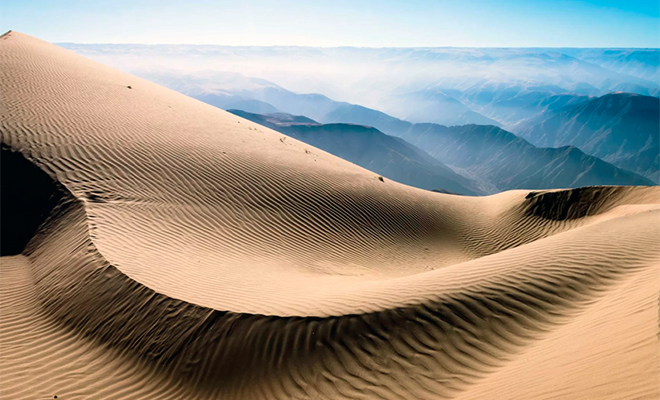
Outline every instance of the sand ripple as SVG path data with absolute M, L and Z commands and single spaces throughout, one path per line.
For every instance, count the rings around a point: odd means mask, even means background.
M 57 195 L 42 203 L 48 213 L 20 256 L 2 257 L 0 288 L 0 398 L 200 398 L 245 399 L 264 398 L 336 399 L 341 398 L 594 398 L 655 397 L 660 396 L 658 346 L 658 289 L 660 245 L 660 189 L 639 187 L 605 187 L 539 192 L 515 191 L 479 198 L 433 193 L 378 179 L 375 174 L 290 138 L 171 91 L 101 65 L 14 31 L 0 38 L 1 79 L 3 91 L 1 129 L 3 150 L 23 159 L 10 167 L 26 178 L 22 185 Z M 37 208 L 17 206 L 16 212 L 32 212 Z M 617 385 L 603 385 L 604 372 Z M 612 368 L 599 367 L 598 359 L 608 360 Z

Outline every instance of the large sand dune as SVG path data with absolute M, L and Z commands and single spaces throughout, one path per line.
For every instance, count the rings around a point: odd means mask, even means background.
M 479 198 L 438 194 L 378 179 L 375 174 L 278 133 L 166 89 L 96 63 L 26 35 L 11 31 L 0 39 L 2 99 L 3 229 L 5 249 L 0 268 L 0 398 L 5 399 L 165 399 L 510 398 L 659 398 L 660 189 L 654 187 L 603 187 L 541 192 L 515 191 Z

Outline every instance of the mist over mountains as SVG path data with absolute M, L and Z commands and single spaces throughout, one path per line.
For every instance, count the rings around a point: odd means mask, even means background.
M 592 49 L 366 48 L 246 47 L 175 45 L 96 45 L 62 44 L 66 48 L 137 75 L 291 136 L 397 181 L 426 189 L 444 190 L 464 194 L 488 194 L 511 189 L 540 189 L 603 185 L 650 185 L 659 183 L 659 131 L 660 49 Z
M 280 113 L 263 115 L 237 110 L 228 110 L 234 114 L 275 130 L 354 163 L 395 181 L 428 190 L 443 189 L 451 192 L 469 195 L 484 194 L 473 181 L 458 174 L 438 160 L 406 141 L 385 134 L 372 127 L 342 123 L 320 124 L 308 118 Z
M 595 185 L 653 185 L 652 181 L 634 173 L 616 167 L 598 158 L 587 154 L 573 146 L 539 148 L 511 133 L 497 127 L 480 125 L 470 125 L 447 127 L 435 124 L 415 124 L 400 137 L 405 140 L 426 150 L 430 155 L 455 168 L 467 176 L 496 188 L 493 192 L 522 188 L 540 189 L 557 188 L 572 188 Z
M 659 98 L 626 93 L 613 93 L 581 104 L 574 107 L 564 107 L 544 114 L 529 122 L 527 127 L 517 132 L 520 136 L 537 145 L 555 147 L 569 145 L 576 146 L 615 165 L 643 175 L 658 182 L 660 149 L 659 144 L 660 120 L 659 116 L 660 102 Z
M 199 79 L 224 81 L 219 72 L 238 73 L 245 76 L 273 82 L 295 93 L 318 93 L 333 99 L 373 108 L 412 122 L 432 122 L 448 125 L 471 123 L 484 124 L 484 116 L 506 127 L 518 121 L 516 109 L 558 95 L 601 96 L 618 90 L 657 97 L 660 87 L 658 68 L 660 61 L 660 49 L 442 48 L 378 48 L 246 47 L 187 45 L 97 45 L 63 44 L 64 47 L 101 62 L 150 79 L 158 74 Z M 461 104 L 472 112 L 459 119 L 456 114 Z M 232 91 L 255 88 L 228 86 L 221 89 Z M 442 106 L 454 103 L 454 108 Z
M 320 124 L 308 118 L 281 113 L 261 115 L 238 110 L 229 110 L 234 114 L 275 130 L 333 154 L 398 182 L 426 189 L 442 189 L 461 194 L 490 194 L 510 189 L 523 188 L 531 189 L 568 188 L 595 185 L 653 185 L 652 181 L 634 173 L 616 167 L 595 157 L 586 154 L 572 145 L 559 148 L 539 148 L 511 133 L 494 126 L 470 125 L 448 127 L 436 124 L 408 124 L 407 129 L 399 132 L 399 138 L 385 134 L 372 127 L 346 123 Z

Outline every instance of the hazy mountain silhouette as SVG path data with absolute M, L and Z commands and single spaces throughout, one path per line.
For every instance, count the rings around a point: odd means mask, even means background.
M 655 97 L 624 93 L 612 93 L 575 106 L 569 106 L 541 115 L 517 132 L 522 137 L 537 145 L 554 147 L 569 145 L 578 147 L 586 153 L 596 156 L 617 166 L 637 173 L 659 182 L 660 134 L 660 100 Z
M 235 114 L 291 136 L 397 181 L 423 188 L 442 189 L 460 193 L 480 192 L 491 193 L 512 189 L 536 189 L 567 188 L 594 185 L 654 185 L 652 181 L 634 173 L 616 167 L 596 157 L 585 154 L 576 147 L 567 146 L 560 148 L 539 148 L 509 132 L 494 126 L 470 125 L 448 127 L 432 123 L 412 124 L 384 115 L 366 112 L 371 120 L 379 122 L 386 128 L 394 129 L 401 140 L 366 126 L 347 123 L 320 124 L 303 117 L 294 117 L 283 114 L 259 115 L 236 110 L 230 110 Z M 434 175 L 428 169 L 438 168 L 442 179 L 454 182 L 439 181 L 443 186 L 437 186 Z M 451 189 L 458 182 L 463 188 Z
M 431 122 L 449 126 L 456 125 L 463 125 L 472 123 L 486 125 L 500 125 L 500 123 L 474 111 L 460 101 L 448 94 L 438 89 L 432 89 L 430 90 L 424 90 L 392 96 L 388 102 L 386 109 L 406 120 L 412 122 Z
M 529 189 L 570 188 L 593 185 L 653 185 L 652 181 L 634 173 L 616 167 L 596 157 L 588 155 L 575 147 L 569 146 L 557 148 L 539 148 L 509 132 L 493 126 L 470 125 L 449 127 L 433 124 L 416 124 L 401 136 L 405 140 L 423 149 L 439 160 L 450 166 L 460 168 L 467 175 L 474 178 L 478 177 L 493 185 L 500 191 L 504 190 L 524 188 Z
M 509 126 L 509 130 L 515 132 L 529 126 L 529 124 L 533 124 L 540 116 L 545 115 L 564 107 L 581 104 L 593 99 L 594 96 L 569 94 L 558 94 L 540 98 L 533 102 L 521 106 L 517 108 L 512 109 L 512 120 L 518 120 L 518 122 Z
M 613 71 L 646 80 L 652 82 L 656 82 L 660 81 L 660 50 L 656 49 L 557 49 L 565 53 Z
M 388 134 L 397 136 L 409 129 L 412 123 L 393 117 L 385 113 L 361 106 L 346 103 L 340 105 L 324 116 L 324 122 L 333 123 L 351 123 L 372 126 Z
M 290 91 L 271 82 L 260 79 L 246 77 L 240 74 L 219 72 L 215 72 L 200 76 L 183 76 L 153 73 L 142 74 L 145 78 L 214 106 L 227 110 L 233 109 L 246 111 L 257 114 L 273 114 L 281 111 L 292 115 L 304 115 L 322 123 L 347 122 L 371 126 L 380 126 L 389 122 L 395 123 L 398 129 L 407 129 L 408 123 L 379 111 L 351 103 L 335 101 L 321 94 L 301 94 Z
M 260 115 L 239 110 L 228 110 L 234 114 L 280 132 L 368 169 L 381 176 L 408 185 L 431 190 L 436 189 L 461 194 L 477 194 L 481 193 L 470 180 L 458 174 L 420 149 L 398 138 L 383 133 L 374 128 L 361 125 L 339 123 L 327 124 L 320 124 L 306 117 L 281 114 Z
M 519 163 L 531 178 L 526 180 L 507 158 L 517 156 L 509 151 L 514 145 L 505 146 L 502 154 L 492 154 L 487 167 L 506 172 L 501 174 L 479 172 L 478 165 L 468 165 L 443 158 L 440 153 L 430 154 L 473 182 L 480 182 L 478 187 L 467 185 L 472 190 L 490 193 L 513 188 L 545 188 L 578 186 L 586 182 L 590 184 L 648 184 L 658 180 L 658 98 L 625 94 L 613 94 L 594 99 L 587 95 L 564 93 L 562 88 L 549 85 L 541 87 L 532 83 L 516 85 L 484 82 L 459 92 L 453 89 L 441 92 L 478 104 L 489 113 L 497 111 L 499 118 L 520 122 L 514 128 L 539 147 L 555 147 L 574 146 L 625 169 L 649 177 L 652 181 L 640 180 L 638 175 L 631 175 L 599 163 L 596 159 L 584 158 L 575 151 L 567 153 L 546 150 L 539 159 L 533 158 L 540 154 L 534 146 L 521 146 Z M 350 103 L 335 101 L 321 94 L 298 94 L 263 79 L 249 78 L 240 74 L 211 72 L 202 77 L 158 77 L 156 81 L 213 105 L 226 109 L 236 107 L 260 114 L 277 110 L 290 114 L 303 115 L 321 123 L 348 123 L 374 127 L 385 134 L 402 137 L 426 150 L 426 146 L 408 136 L 416 125 L 377 110 Z M 576 133 L 573 129 L 587 120 L 591 121 Z M 463 153 L 459 147 L 455 152 L 469 159 L 472 155 Z M 597 72 L 603 69 L 597 66 L 590 69 Z M 558 174 L 558 165 L 566 169 Z M 585 86 L 584 93 L 593 91 Z M 609 79 L 605 74 L 601 84 Z M 488 136 L 478 140 L 490 141 Z M 427 188 L 419 183 L 410 184 Z M 535 172 L 528 168 L 539 168 Z
M 450 125 L 469 123 L 501 125 L 508 130 L 523 119 L 534 117 L 534 104 L 557 95 L 586 96 L 601 96 L 618 90 L 657 97 L 660 90 L 660 49 L 516 48 L 360 48 L 348 47 L 326 48 L 280 46 L 274 47 L 246 46 L 166 45 L 68 44 L 63 46 L 100 61 L 150 79 L 157 74 L 177 75 L 188 80 L 205 79 L 201 87 L 207 94 L 212 92 L 237 95 L 267 102 L 284 112 L 306 115 L 323 123 L 322 114 L 331 110 L 320 108 L 317 116 L 312 109 L 287 108 L 275 103 L 287 93 L 278 93 L 273 87 L 284 87 L 294 93 L 314 93 L 379 110 L 396 117 L 414 122 L 432 122 Z M 258 79 L 246 77 L 260 77 L 263 85 L 271 87 L 262 97 L 254 97 Z M 177 88 L 165 82 L 158 82 L 193 97 L 200 95 L 184 85 Z
M 270 113 L 277 113 L 279 110 L 273 106 L 267 103 L 258 100 L 250 99 L 238 99 L 235 101 L 227 101 L 223 106 L 218 108 L 229 109 L 239 109 L 244 110 L 250 112 L 263 114 Z

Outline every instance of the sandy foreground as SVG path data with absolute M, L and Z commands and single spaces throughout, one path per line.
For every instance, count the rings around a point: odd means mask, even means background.
M 7 399 L 336 399 L 344 398 L 425 399 L 611 399 L 660 397 L 659 295 L 660 291 L 660 189 L 656 187 L 600 187 L 542 192 L 514 191 L 478 198 L 433 193 L 398 184 L 308 145 L 172 91 L 86 59 L 63 49 L 15 31 L 0 37 L 1 123 L 4 176 L 14 175 L 21 193 L 48 193 L 43 204 L 17 203 L 16 232 L 25 230 L 25 220 L 45 215 L 23 251 L 0 258 L 0 398 Z

